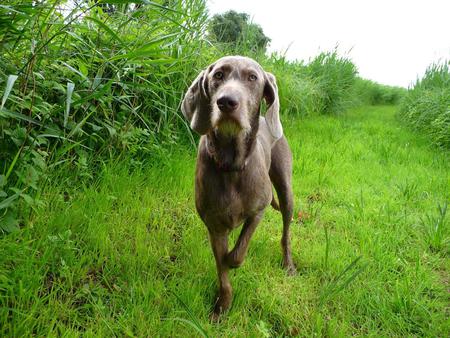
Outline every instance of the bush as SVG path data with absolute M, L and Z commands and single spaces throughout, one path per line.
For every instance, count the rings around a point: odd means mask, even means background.
M 402 102 L 399 113 L 403 120 L 415 129 L 425 133 L 434 144 L 448 148 L 450 147 L 450 82 L 449 61 L 444 61 L 446 62 L 433 64 L 427 69 L 423 78 L 416 81 L 415 85 L 410 89 Z

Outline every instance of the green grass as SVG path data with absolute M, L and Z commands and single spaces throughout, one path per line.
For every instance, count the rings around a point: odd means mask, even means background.
M 220 324 L 211 324 L 208 319 L 216 289 L 216 271 L 205 228 L 194 210 L 193 189 L 195 150 L 180 147 L 162 157 L 151 168 L 131 169 L 124 163 L 109 163 L 100 168 L 98 178 L 91 184 L 56 177 L 41 193 L 41 204 L 23 229 L 0 238 L 0 336 L 60 335 L 71 336 L 163 336 L 180 337 L 208 335 L 212 337 L 326 336 L 444 336 L 448 334 L 449 223 L 444 208 L 449 199 L 449 154 L 430 147 L 425 139 L 403 128 L 395 118 L 395 107 L 362 107 L 339 116 L 318 116 L 301 119 L 284 117 L 285 131 L 294 154 L 294 183 L 296 214 L 292 229 L 293 256 L 299 271 L 298 276 L 288 277 L 281 267 L 281 216 L 270 208 L 251 241 L 248 256 L 243 266 L 230 274 L 235 293 L 232 309 Z

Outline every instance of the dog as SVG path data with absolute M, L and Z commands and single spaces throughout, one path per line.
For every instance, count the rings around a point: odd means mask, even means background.
M 218 271 L 219 289 L 211 319 L 218 320 L 220 315 L 230 308 L 232 297 L 232 289 L 228 275 L 229 269 L 236 268 L 242 264 L 246 255 L 250 239 L 262 217 L 265 209 L 269 204 L 281 212 L 283 221 L 282 245 L 283 265 L 289 274 L 294 274 L 296 270 L 291 254 L 289 229 L 293 213 L 293 194 L 291 186 L 292 170 L 292 154 L 280 123 L 278 89 L 274 75 L 266 71 L 254 60 L 243 56 L 226 56 L 216 61 L 200 73 L 189 88 L 181 104 L 182 113 L 189 122 L 191 129 L 201 135 L 199 143 L 195 177 L 195 202 L 197 211 L 207 228 Z M 228 251 L 228 237 L 230 232 L 242 224 L 242 229 L 233 249 Z M 267 105 L 265 117 L 261 116 L 261 104 L 264 99 Z M 272 184 L 276 191 L 279 203 L 274 199 Z

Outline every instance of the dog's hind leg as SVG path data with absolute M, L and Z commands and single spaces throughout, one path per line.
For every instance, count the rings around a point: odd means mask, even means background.
M 283 254 L 283 267 L 287 270 L 289 274 L 295 274 L 296 269 L 292 259 L 290 241 L 290 224 L 292 220 L 293 212 L 293 195 L 291 183 L 292 173 L 292 156 L 286 140 L 283 136 L 274 146 L 272 149 L 272 155 L 270 171 L 269 172 L 271 180 L 276 190 L 279 202 L 280 210 L 282 214 L 283 224 L 283 230 L 281 242 Z

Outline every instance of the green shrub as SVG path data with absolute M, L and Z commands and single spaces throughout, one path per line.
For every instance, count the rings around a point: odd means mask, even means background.
M 415 85 L 410 89 L 402 102 L 399 113 L 402 119 L 415 129 L 425 133 L 434 144 L 448 148 L 450 147 L 450 82 L 449 61 L 444 61 L 446 62 L 433 64 L 427 69 L 423 78 L 416 81 Z

